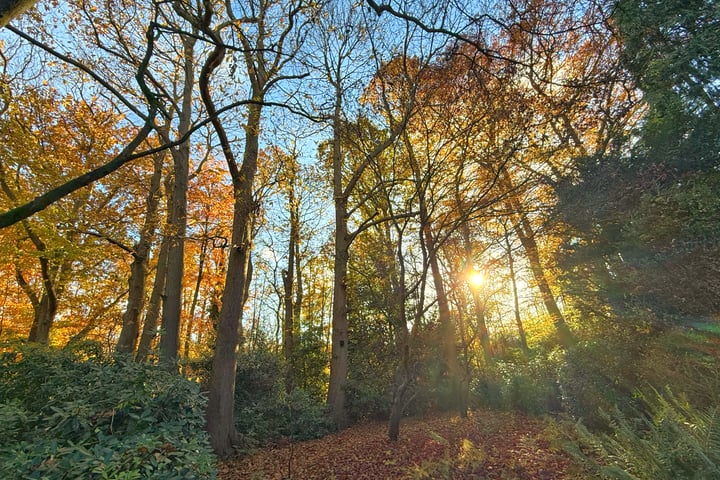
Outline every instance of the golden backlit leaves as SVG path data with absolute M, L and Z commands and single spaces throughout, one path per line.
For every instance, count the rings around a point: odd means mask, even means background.
M 468 42 L 458 42 L 423 69 L 416 59 L 395 58 L 385 64 L 366 90 L 363 98 L 391 124 L 398 119 L 412 98 L 414 107 L 400 151 L 393 168 L 399 172 L 398 159 L 405 155 L 413 161 L 417 185 L 431 201 L 430 220 L 438 238 L 448 238 L 442 249 L 448 271 L 453 272 L 500 240 L 502 233 L 492 222 L 502 220 L 509 222 L 511 232 L 515 222 L 524 216 L 537 245 L 547 278 L 553 279 L 554 258 L 563 226 L 555 226 L 553 231 L 546 226 L 547 212 L 557 203 L 553 183 L 571 174 L 577 158 L 597 154 L 610 147 L 618 128 L 630 128 L 635 100 L 624 80 L 619 65 L 617 40 L 605 29 L 596 27 L 604 21 L 603 13 L 594 6 L 566 8 L 556 3 L 539 0 L 528 0 L 511 4 L 506 28 L 499 29 L 494 37 L 477 38 L 478 44 L 487 43 L 488 50 L 483 50 Z M 464 223 L 471 235 L 469 245 L 451 244 L 458 241 L 456 229 Z M 495 261 L 505 256 L 504 248 L 484 253 Z M 528 278 L 525 284 L 534 285 L 534 280 Z
M 22 275 L 31 291 L 40 299 L 45 287 L 40 272 L 39 257 L 48 259 L 50 267 L 50 280 L 61 301 L 53 343 L 61 345 L 75 333 L 91 323 L 106 319 L 106 330 L 112 328 L 113 322 L 107 322 L 107 318 L 120 318 L 114 309 L 127 277 L 127 254 L 101 237 L 107 237 L 123 243 L 131 243 L 127 236 L 138 219 L 128 215 L 134 201 L 140 201 L 143 197 L 133 182 L 119 175 L 69 196 L 27 221 L 26 225 L 40 238 L 45 247 L 40 248 L 28 238 L 27 229 L 21 224 L 3 230 L 0 236 L 0 248 L 3 252 L 2 280 L 8 287 L 0 303 L 15 301 L 12 316 L 7 316 L 6 332 L 21 335 L 26 334 L 33 316 L 27 295 L 22 305 L 17 303 L 16 272 Z M 61 95 L 51 89 L 36 90 L 28 88 L 10 103 L 0 124 L 0 132 L 3 136 L 2 178 L 12 195 L 3 192 L 0 196 L 0 206 L 5 210 L 45 192 L 69 179 L 107 162 L 127 141 L 133 130 L 124 124 L 123 117 L 97 98 L 80 100 Z M 142 171 L 142 161 L 135 167 Z

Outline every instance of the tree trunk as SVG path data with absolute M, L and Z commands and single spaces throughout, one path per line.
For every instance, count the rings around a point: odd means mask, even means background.
M 470 285 L 475 315 L 475 319 L 477 323 L 479 332 L 479 338 L 486 366 L 492 364 L 493 360 L 493 355 L 485 315 L 485 305 L 480 296 L 480 285 Z M 461 223 L 460 228 L 463 240 L 463 245 L 465 253 L 465 263 L 468 270 L 473 269 L 473 248 L 470 230 L 467 219 Z M 459 207 L 462 203 L 460 197 L 460 193 L 458 190 L 459 182 L 456 182 L 455 197 L 456 203 Z M 462 346 L 467 349 L 467 344 Z
M 295 174 L 287 179 L 292 184 L 288 186 L 288 198 L 290 217 L 290 230 L 288 250 L 288 259 L 287 268 L 283 273 L 283 285 L 284 289 L 283 294 L 284 309 L 283 328 L 283 351 L 286 367 L 286 371 L 285 386 L 288 393 L 294 389 L 296 376 L 294 361 L 294 336 L 295 326 L 294 318 L 295 310 L 293 302 L 293 288 L 295 277 L 296 250 L 299 237 L 299 213 L 294 191 Z
M 20 15 L 33 6 L 38 0 L 3 0 L 0 4 L 0 28 L 4 27 L 14 18 Z
M 391 320 L 395 331 L 396 349 L 398 356 L 398 364 L 395 376 L 395 386 L 388 427 L 388 436 L 391 441 L 397 441 L 399 437 L 400 423 L 406 404 L 406 394 L 411 381 L 410 362 L 410 333 L 408 329 L 405 306 L 405 302 L 408 296 L 405 281 L 405 262 L 402 250 L 403 240 L 403 230 L 396 225 L 398 235 L 397 244 L 397 260 L 399 268 L 396 276 L 393 272 L 389 275 L 392 289 L 390 310 Z M 389 230 L 386 235 L 387 245 L 391 245 L 391 236 Z M 392 251 L 389 256 L 392 258 Z
M 199 292 L 202 282 L 209 240 L 206 236 L 202 241 L 198 266 L 198 272 L 188 316 L 185 332 L 183 358 L 188 360 L 190 353 L 190 345 L 192 342 L 192 333 L 194 326 L 194 319 L 199 297 Z
M 33 307 L 34 316 L 28 337 L 28 341 L 48 345 L 50 332 L 57 310 L 57 301 L 56 278 L 59 277 L 64 264 L 57 264 L 53 265 L 47 257 L 47 247 L 43 240 L 38 236 L 28 220 L 21 220 L 23 229 L 38 252 L 38 260 L 40 265 L 42 292 L 39 298 L 30 285 L 23 276 L 19 266 L 15 265 L 16 280 L 18 284 L 28 297 Z M 0 168 L 0 188 L 15 205 L 18 200 L 15 193 L 6 181 L 4 169 Z
M 225 288 L 218 323 L 218 330 L 209 386 L 207 413 L 207 428 L 214 451 L 221 457 L 229 455 L 237 441 L 234 418 L 234 402 L 235 378 L 237 363 L 237 350 L 239 342 L 243 307 L 247 298 L 251 273 L 252 223 L 255 207 L 253 196 L 253 187 L 259 151 L 259 135 L 262 106 L 262 97 L 258 94 L 255 98 L 259 102 L 249 105 L 245 139 L 245 148 L 241 170 L 233 179 L 235 200 L 232 230 L 232 244 L 229 257 Z
M 555 327 L 559 344 L 564 347 L 568 347 L 574 343 L 574 338 L 558 306 L 547 279 L 541 261 L 535 237 L 535 233 L 531 223 L 525 214 L 522 206 L 518 198 L 512 194 L 515 190 L 511 176 L 507 170 L 502 170 L 499 176 L 499 180 L 506 190 L 511 193 L 507 201 L 507 206 L 514 223 L 514 229 L 522 245 L 530 264 L 532 274 L 540 292 L 543 303 Z
M 479 338 L 486 366 L 493 364 L 493 352 L 489 337 L 485 315 L 485 304 L 481 298 L 479 290 L 478 292 L 476 288 L 472 290 L 473 303 L 475 314 L 475 319 L 477 323 L 479 332 Z
M 122 327 L 116 347 L 117 353 L 134 353 L 139 334 L 140 319 L 144 306 L 148 259 L 158 222 L 158 213 L 159 200 L 162 178 L 162 170 L 164 154 L 155 154 L 149 192 L 146 201 L 146 212 L 143 226 L 141 230 L 139 239 L 133 250 L 133 260 L 130 271 L 127 306 L 122 317 Z
M 184 271 L 184 246 L 187 227 L 187 195 L 189 178 L 190 136 L 186 141 L 171 151 L 174 165 L 174 184 L 169 217 L 170 221 L 169 244 L 165 296 L 163 304 L 161 337 L 159 347 L 159 358 L 161 363 L 171 370 L 176 368 L 179 345 L 179 332 L 182 307 L 182 287 Z M 189 36 L 182 36 L 184 58 L 184 77 L 181 110 L 179 114 L 178 136 L 182 137 L 189 132 L 191 123 L 194 77 L 194 46 L 197 38 Z
M 404 335 L 401 331 L 395 333 L 398 337 L 396 340 L 396 345 L 400 353 L 399 364 L 396 373 L 396 384 L 393 394 L 393 398 L 388 425 L 388 438 L 392 441 L 397 441 L 399 438 L 400 425 L 405 405 L 405 399 L 408 385 L 410 381 L 410 377 L 409 360 L 410 356 L 409 349 L 409 336 L 406 325 Z
M 234 418 L 234 405 L 235 375 L 237 363 L 237 352 L 239 343 L 245 284 L 250 280 L 247 276 L 250 251 L 249 224 L 243 200 L 239 196 L 235 203 L 235 211 L 233 225 L 233 245 L 230 251 L 226 281 L 218 323 L 218 329 L 210 379 L 207 412 L 207 427 L 213 449 L 219 456 L 224 457 L 232 453 L 232 448 L 237 442 Z
M 512 288 L 513 298 L 514 315 L 517 327 L 522 351 L 527 356 L 529 353 L 526 336 L 522 320 L 520 315 L 519 298 L 514 265 L 514 259 L 512 253 L 512 246 L 509 237 L 509 233 L 506 228 L 504 238 L 508 261 L 508 265 Z
M 349 258 L 349 251 L 350 239 L 346 225 L 346 206 L 345 199 L 336 199 L 336 222 L 341 222 L 336 225 L 333 294 L 331 353 L 328 401 L 332 417 L 338 428 L 346 428 L 348 421 L 345 405 L 345 391 L 347 380 L 349 354 L 348 349 L 348 334 L 349 324 L 348 320 L 347 277 L 347 269 Z
M 546 309 L 552 320 L 557 332 L 560 345 L 567 347 L 573 344 L 573 336 L 561 312 L 553 295 L 540 260 L 537 244 L 534 237 L 534 232 L 530 223 L 525 216 L 521 216 L 515 227 L 515 230 L 522 244 L 529 262 L 534 279 L 541 293 L 541 297 Z
M 34 316 L 28 338 L 28 342 L 36 342 L 41 344 L 48 345 L 49 341 L 50 332 L 57 310 L 57 301 L 54 294 L 44 291 L 39 302 L 37 307 L 34 311 Z
M 450 385 L 454 406 L 463 418 L 467 416 L 467 404 L 466 383 L 460 363 L 457 356 L 455 328 L 452 318 L 439 264 L 436 242 L 433 238 L 429 221 L 426 220 L 422 230 L 434 285 L 437 297 L 438 311 L 441 333 L 441 339 Z
M 348 231 L 347 218 L 347 196 L 343 188 L 343 155 L 342 151 L 340 125 L 341 120 L 342 92 L 336 90 L 336 101 L 334 115 L 332 152 L 334 205 L 335 213 L 335 250 L 333 276 L 333 299 L 330 372 L 327 403 L 330 410 L 331 417 L 338 428 L 345 428 L 348 423 L 347 413 L 345 407 L 345 391 L 347 380 L 349 353 L 348 352 L 348 318 L 347 273 L 351 238 Z
M 145 316 L 142 333 L 140 339 L 136 355 L 136 361 L 146 361 L 149 359 L 153 344 L 157 334 L 158 321 L 160 317 L 162 302 L 164 295 L 165 284 L 167 268 L 167 262 L 169 251 L 169 240 L 167 236 L 163 236 L 159 250 L 155 276 L 153 286 Z
M 437 251 L 440 245 L 433 236 L 430 215 L 427 204 L 427 180 L 426 173 L 419 163 L 412 148 L 412 143 L 406 134 L 404 140 L 407 146 L 408 158 L 413 172 L 415 187 L 417 193 L 420 227 L 419 232 L 421 245 L 423 245 L 427 263 L 430 268 L 436 293 L 442 346 L 449 380 L 453 405 L 462 417 L 467 417 L 467 396 L 462 385 L 466 384 L 458 358 L 456 348 L 455 327 L 452 320 L 449 304 L 441 274 Z

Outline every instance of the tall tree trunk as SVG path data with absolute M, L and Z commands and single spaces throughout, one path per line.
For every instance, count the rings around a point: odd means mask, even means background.
M 253 187 L 257 164 L 262 97 L 257 97 L 258 103 L 249 105 L 245 141 L 245 148 L 241 170 L 233 182 L 235 199 L 232 232 L 232 246 L 230 250 L 226 280 L 219 317 L 217 338 L 210 379 L 207 412 L 207 427 L 213 448 L 218 455 L 227 457 L 232 451 L 233 445 L 237 443 L 234 418 L 234 396 L 237 361 L 236 355 L 240 336 L 242 314 L 244 303 L 247 298 L 251 272 L 252 223 L 255 207 L 253 196 Z
M 473 301 L 475 316 L 479 332 L 479 337 L 485 365 L 491 365 L 493 361 L 493 354 L 486 322 L 485 313 L 485 303 L 482 301 L 479 290 L 482 286 L 470 284 L 470 288 Z M 470 229 L 467 221 L 462 221 L 460 228 L 464 246 L 466 268 L 470 269 L 474 267 L 473 262 L 473 250 Z M 457 187 L 455 191 L 457 206 L 461 205 L 460 195 Z M 466 349 L 468 345 L 463 345 Z
M 194 327 L 194 319 L 199 297 L 199 292 L 202 282 L 209 240 L 206 236 L 202 241 L 198 266 L 198 272 L 188 316 L 185 332 L 183 358 L 188 360 L 190 353 L 190 345 L 192 342 L 192 334 Z
M 294 319 L 295 311 L 293 300 L 293 288 L 295 277 L 296 256 L 297 245 L 299 241 L 299 212 L 294 190 L 295 174 L 287 179 L 292 184 L 288 186 L 288 200 L 290 216 L 290 227 L 287 269 L 282 272 L 283 280 L 283 301 L 284 305 L 283 320 L 283 351 L 286 367 L 285 385 L 287 393 L 294 389 L 296 378 L 294 351 L 295 343 L 294 333 L 296 328 Z
M 428 254 L 428 258 L 437 298 L 438 311 L 441 333 L 441 339 L 454 405 L 458 412 L 463 418 L 467 416 L 467 383 L 457 355 L 455 327 L 453 323 L 437 254 L 437 243 L 433 237 L 432 230 L 428 219 L 423 224 L 422 233 Z
M 295 326 L 295 333 L 299 333 L 302 320 L 303 307 L 302 309 L 304 296 L 300 250 L 300 233 L 299 206 L 298 204 L 297 219 L 297 239 L 294 246 L 295 250 L 295 298 L 293 308 L 293 315 Z M 294 372 L 293 373 L 295 381 L 297 383 L 298 372 L 297 374 L 298 366 L 295 360 L 293 363 Z
M 463 387 L 468 383 L 464 377 L 457 353 L 456 345 L 455 326 L 452 319 L 438 258 L 438 250 L 441 244 L 433 236 L 430 215 L 427 203 L 427 173 L 420 165 L 412 147 L 412 143 L 408 135 L 404 132 L 403 137 L 407 150 L 409 163 L 413 172 L 415 187 L 417 193 L 420 227 L 419 231 L 420 241 L 424 248 L 424 253 L 432 275 L 437 301 L 442 347 L 448 375 L 454 406 L 462 417 L 467 417 L 467 389 Z
M 396 225 L 398 236 L 396 251 L 399 270 L 396 275 L 394 269 L 389 276 L 392 290 L 390 301 L 390 309 L 391 321 L 394 328 L 396 352 L 398 356 L 398 363 L 395 374 L 395 382 L 388 426 L 388 436 L 391 441 L 397 441 L 399 437 L 400 423 L 406 403 L 406 394 L 411 381 L 410 362 L 410 333 L 408 329 L 407 317 L 405 307 L 405 302 L 408 297 L 405 280 L 405 261 L 402 250 L 403 240 L 403 230 Z M 389 229 L 386 234 L 387 246 L 392 245 Z M 389 258 L 393 257 L 392 247 L 391 249 Z
M 133 247 L 133 261 L 130 268 L 130 272 L 127 305 L 122 317 L 122 327 L 115 350 L 120 353 L 134 353 L 139 334 L 140 319 L 145 303 L 145 290 L 148 259 L 158 222 L 158 213 L 159 201 L 162 179 L 162 169 L 164 161 L 164 154 L 155 154 L 153 161 L 153 172 L 151 177 L 149 193 L 146 199 L 146 211 L 144 221 L 137 244 Z
M 234 409 L 235 380 L 237 365 L 237 352 L 241 335 L 241 321 L 244 304 L 247 299 L 252 272 L 251 256 L 253 239 L 252 222 L 256 207 L 253 196 L 259 149 L 259 138 L 264 88 L 266 80 L 264 66 L 256 66 L 252 48 L 245 52 L 245 59 L 248 72 L 254 72 L 257 76 L 250 75 L 253 102 L 247 105 L 243 160 L 239 168 L 223 125 L 217 115 L 210 91 L 209 81 L 214 71 L 224 60 L 226 50 L 221 38 L 210 26 L 213 12 L 207 9 L 202 19 L 201 30 L 215 41 L 215 47 L 208 56 L 200 74 L 199 87 L 203 102 L 211 118 L 214 129 L 219 138 L 233 184 L 234 203 L 232 229 L 232 243 L 229 252 L 225 286 L 219 315 L 215 349 L 209 383 L 208 402 L 206 413 L 207 429 L 212 447 L 216 454 L 222 457 L 230 455 L 238 439 L 235 428 Z M 206 9 L 211 5 L 206 1 Z M 248 47 L 247 39 L 242 37 Z
M 343 187 L 343 157 L 341 139 L 342 92 L 337 90 L 334 116 L 332 154 L 334 207 L 335 211 L 335 242 L 333 277 L 333 298 L 330 372 L 327 403 L 333 420 L 338 428 L 343 428 L 347 426 L 348 420 L 345 404 L 345 392 L 347 380 L 349 353 L 348 355 L 348 312 L 347 279 L 349 255 L 349 249 L 351 242 L 351 237 L 348 231 L 347 219 L 348 215 L 347 206 L 348 199 Z
M 336 225 L 333 288 L 332 325 L 330 372 L 328 395 L 328 402 L 333 420 L 339 429 L 347 426 L 348 420 L 345 405 L 345 391 L 347 380 L 348 366 L 348 331 L 349 327 L 348 314 L 347 279 L 349 255 L 350 236 L 347 231 L 345 199 L 336 199 L 336 221 Z
M 499 174 L 499 181 L 510 195 L 507 201 L 507 206 L 514 224 L 514 230 L 522 245 L 530 265 L 532 274 L 540 292 L 543 303 L 555 327 L 559 344 L 567 348 L 574 343 L 574 337 L 559 308 L 551 289 L 541 262 L 533 228 L 517 196 L 511 174 L 504 168 Z
M 172 150 L 174 178 L 172 201 L 170 208 L 170 231 L 165 296 L 163 304 L 161 337 L 159 347 L 159 361 L 170 369 L 175 369 L 178 356 L 180 319 L 182 310 L 182 286 L 184 271 L 184 248 L 187 225 L 187 194 L 189 178 L 190 137 L 186 141 Z M 178 136 L 182 137 L 189 132 L 191 123 L 194 77 L 194 46 L 197 38 L 193 36 L 182 36 L 183 48 L 184 71 L 182 105 L 179 115 Z

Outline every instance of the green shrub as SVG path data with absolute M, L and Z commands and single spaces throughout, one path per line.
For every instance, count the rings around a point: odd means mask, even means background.
M 236 427 L 244 439 L 247 447 L 261 445 L 283 437 L 293 440 L 304 440 L 318 438 L 332 431 L 333 427 L 325 413 L 325 403 L 299 388 L 289 393 L 285 393 L 283 366 L 280 360 L 270 352 L 262 350 L 251 352 L 241 353 L 238 359 L 235 396 L 235 410 Z
M 375 382 L 357 382 L 350 379 L 346 385 L 346 410 L 351 421 L 356 422 L 370 419 L 377 420 L 385 420 L 389 418 L 391 403 L 391 395 L 387 390 L 389 384 L 381 385 Z
M 481 407 L 495 409 L 502 409 L 505 404 L 502 395 L 502 388 L 504 380 L 495 370 L 490 370 L 484 372 L 471 380 L 470 385 L 470 391 L 471 405 L 474 407 Z
M 204 427 L 205 402 L 198 385 L 152 366 L 122 360 L 110 361 L 77 361 L 73 353 L 35 346 L 24 346 L 12 352 L 5 352 L 0 359 L 0 380 L 6 388 L 0 389 L 0 429 L 8 434 L 0 442 L 0 478 L 87 479 L 196 479 L 215 478 L 215 459 L 210 449 Z
M 559 365 L 562 360 L 562 355 L 558 352 L 553 351 L 548 356 L 535 357 L 523 363 L 513 364 L 504 364 L 498 365 L 506 381 L 503 387 L 503 396 L 510 408 L 530 414 L 537 415 L 556 413 L 561 410 L 561 395 L 557 379 Z
M 483 375 L 471 380 L 471 396 L 473 405 L 489 408 L 508 409 L 520 411 L 533 415 L 555 413 L 561 410 L 561 395 L 557 380 L 557 374 L 561 358 L 557 353 L 514 362 L 497 362 L 492 369 L 486 370 Z

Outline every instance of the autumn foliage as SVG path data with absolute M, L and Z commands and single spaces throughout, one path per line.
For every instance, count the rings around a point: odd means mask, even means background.
M 205 443 L 204 430 L 227 478 L 576 478 L 584 473 L 554 443 L 565 435 L 574 458 L 590 471 L 625 478 L 663 472 L 714 472 L 719 441 L 696 442 L 697 431 L 712 432 L 720 395 L 717 359 L 720 307 L 720 37 L 717 0 L 518 0 L 501 2 L 330 0 L 161 1 L 41 2 L 0 30 L 0 360 L 12 370 L 22 364 L 27 348 L 47 353 L 29 367 L 33 375 L 7 374 L 8 392 L 33 379 L 40 388 L 69 384 L 36 406 L 30 388 L 0 404 L 12 438 L 0 446 L 23 472 L 73 463 L 67 451 L 119 471 L 124 461 L 133 462 L 136 478 L 147 478 L 161 459 L 165 469 L 183 441 Z M 125 397 L 96 411 L 85 403 L 81 372 L 92 370 L 98 396 L 119 385 L 109 372 L 125 369 L 185 391 L 194 423 L 184 423 L 182 405 L 169 402 L 153 410 L 154 420 L 177 419 L 183 434 L 138 447 L 139 459 L 121 451 L 128 434 L 115 429 L 114 411 L 137 414 Z M 33 432 L 43 433 L 42 451 L 30 455 Z M 60 393 L 73 394 L 61 407 L 54 403 Z M 568 419 L 576 433 L 554 427 Z M 163 397 L 153 390 L 143 402 Z M 676 455 L 676 444 L 693 454 Z

